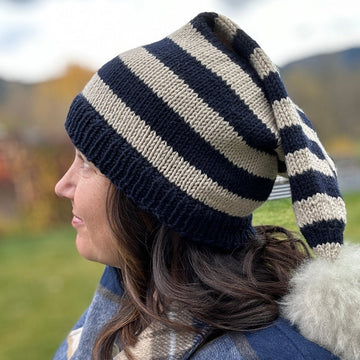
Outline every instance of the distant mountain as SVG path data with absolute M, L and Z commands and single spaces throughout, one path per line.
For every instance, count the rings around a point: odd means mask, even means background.
M 339 138 L 343 139 L 342 144 L 346 147 L 346 143 L 355 142 L 359 143 L 360 137 L 360 48 L 353 48 L 339 52 L 319 55 L 303 59 L 289 64 L 280 69 L 281 74 L 290 95 L 293 99 L 306 113 L 316 128 L 321 139 L 328 144 L 334 144 Z
M 290 63 L 280 69 L 281 74 L 290 95 L 297 104 L 305 111 L 317 130 L 322 140 L 328 144 L 332 144 L 341 137 L 343 145 L 352 142 L 359 142 L 360 136 L 360 48 L 353 48 L 339 52 L 314 56 Z M 49 141 L 62 141 L 65 137 L 63 126 L 67 111 L 72 99 L 83 87 L 93 72 L 72 64 L 67 70 L 65 74 L 57 79 L 50 80 L 42 83 L 30 84 L 11 83 L 0 79 L 0 135 L 6 133 L 18 136 L 30 142 Z
M 360 67 L 360 48 L 356 47 L 333 53 L 324 54 L 313 56 L 292 62 L 284 66 L 281 70 L 284 72 L 290 72 L 295 69 L 299 67 L 305 68 L 310 72 L 317 74 L 327 70 L 326 68 L 332 67 L 337 69 L 358 70 Z

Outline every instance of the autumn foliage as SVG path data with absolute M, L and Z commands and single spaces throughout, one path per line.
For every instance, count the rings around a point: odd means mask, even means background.
M 0 234 L 15 230 L 41 230 L 55 224 L 61 223 L 70 218 L 69 203 L 55 198 L 54 187 L 58 179 L 62 176 L 73 157 L 74 151 L 66 135 L 63 125 L 70 104 L 75 95 L 80 91 L 93 73 L 74 65 L 69 67 L 64 75 L 56 79 L 34 85 L 14 84 L 9 84 L 6 92 L 0 90 L 0 114 L 1 118 L 0 131 Z
M 83 87 L 90 78 L 93 72 L 75 65 L 70 65 L 62 76 L 42 83 L 32 84 L 11 83 L 0 80 L 0 234 L 16 229 L 25 230 L 39 230 L 70 220 L 70 205 L 67 201 L 56 199 L 53 190 L 58 178 L 63 174 L 73 157 L 73 149 L 66 135 L 63 126 L 67 112 L 73 98 Z M 320 56 L 293 63 L 280 70 L 290 95 L 307 114 L 313 123 L 322 140 L 335 158 L 360 158 L 360 132 L 359 109 L 360 81 L 360 49 L 351 49 L 344 52 Z

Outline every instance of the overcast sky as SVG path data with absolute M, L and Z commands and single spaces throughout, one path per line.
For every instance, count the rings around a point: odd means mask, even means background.
M 311 55 L 348 48 L 354 46 L 360 46 L 360 8 L 358 0 L 182 0 L 6 0 L 0 0 L 0 77 L 10 80 L 31 82 L 44 80 L 56 76 L 63 71 L 68 63 L 78 63 L 95 70 L 104 63 L 119 53 L 134 47 L 156 41 L 176 30 L 202 11 L 213 11 L 221 13 L 229 17 L 256 40 L 279 66 L 291 61 Z

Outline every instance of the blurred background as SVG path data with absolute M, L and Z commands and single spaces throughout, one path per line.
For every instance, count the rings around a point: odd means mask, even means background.
M 0 294 L 0 359 L 49 359 L 62 339 L 90 300 L 102 270 L 101 265 L 88 263 L 77 255 L 74 243 L 74 233 L 70 226 L 71 210 L 68 202 L 56 199 L 53 193 L 54 185 L 72 160 L 73 150 L 62 127 L 72 99 L 101 65 L 123 51 L 161 39 L 184 24 L 201 11 L 215 11 L 228 16 L 255 39 L 279 67 L 290 95 L 312 121 L 321 139 L 337 164 L 340 184 L 348 209 L 348 224 L 345 236 L 348 241 L 360 241 L 360 8 L 357 1 L 307 0 L 173 0 L 0 0 Z M 295 229 L 290 200 L 286 199 L 264 206 L 254 218 L 260 223 L 271 215 L 274 222 L 285 221 L 284 225 Z

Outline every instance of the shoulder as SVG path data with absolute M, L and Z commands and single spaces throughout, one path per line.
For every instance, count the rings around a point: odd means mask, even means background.
M 292 326 L 285 319 L 278 319 L 268 328 L 253 332 L 248 333 L 228 332 L 205 345 L 196 352 L 190 359 L 195 360 L 260 360 L 264 359 L 269 360 L 315 360 L 319 359 L 326 360 L 337 360 L 339 359 L 323 348 L 300 335 L 296 328 Z

